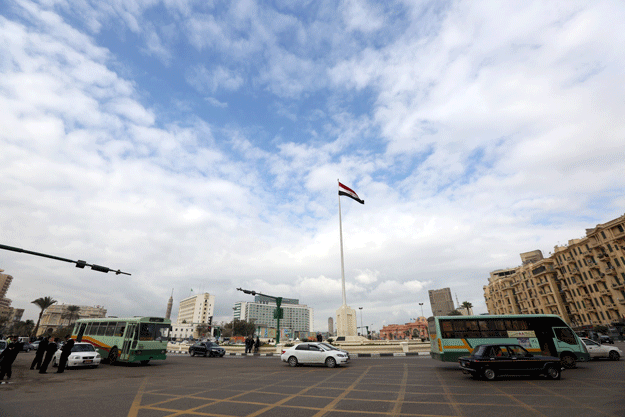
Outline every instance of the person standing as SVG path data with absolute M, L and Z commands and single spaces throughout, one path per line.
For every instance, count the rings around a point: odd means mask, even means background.
M 57 373 L 63 373 L 65 369 L 67 363 L 67 359 L 68 359 L 71 353 L 72 349 L 74 345 L 74 340 L 70 338 L 70 335 L 66 335 L 65 339 L 65 343 L 62 348 L 62 352 L 60 358 Z
M 254 345 L 254 353 L 259 353 L 260 343 L 260 342 L 258 335 Z
M 19 340 L 15 336 L 11 339 L 13 340 L 7 347 L 0 355 L 0 380 L 3 380 L 6 374 L 7 379 L 11 379 L 12 373 L 12 365 L 18 354 L 23 349 L 23 343 L 17 341 Z
M 40 368 L 39 373 L 43 374 L 47 373 L 47 368 L 52 359 L 52 358 L 58 349 L 58 338 L 55 338 L 54 341 L 50 340 L 46 349 L 46 354 L 42 364 Z
M 44 336 L 40 342 L 36 352 L 35 357 L 31 364 L 30 370 L 40 369 L 46 350 L 48 346 L 49 342 L 48 343 L 49 336 Z

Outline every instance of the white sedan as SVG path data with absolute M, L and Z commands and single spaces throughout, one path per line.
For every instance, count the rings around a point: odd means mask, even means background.
M 611 346 L 602 345 L 590 339 L 582 338 L 582 340 L 586 346 L 591 358 L 608 358 L 615 361 L 619 360 L 622 355 L 623 357 L 623 351 L 617 347 Z
M 331 368 L 340 365 L 349 363 L 349 356 L 347 352 L 329 348 L 322 343 L 310 342 L 312 343 L 301 343 L 282 351 L 281 360 L 294 367 L 300 364 L 324 364 Z
M 75 343 L 67 360 L 67 367 L 80 367 L 84 366 L 89 367 L 98 367 L 101 361 L 101 356 L 90 343 L 80 342 L 82 343 Z M 56 367 L 59 364 L 62 351 L 58 349 L 53 357 L 52 365 Z

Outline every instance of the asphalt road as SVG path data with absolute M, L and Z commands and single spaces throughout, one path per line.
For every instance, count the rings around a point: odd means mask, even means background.
M 21 353 L 14 364 L 13 377 L 10 383 L 0 385 L 0 416 L 57 416 L 61 415 L 105 417 L 220 416 L 325 416 L 329 417 L 348 416 L 461 416 L 470 417 L 561 416 L 566 417 L 625 416 L 625 362 L 595 361 L 579 365 L 577 369 L 564 371 L 562 379 L 557 381 L 531 377 L 514 377 L 491 382 L 474 380 L 460 371 L 455 364 L 444 364 L 426 357 L 356 358 L 346 367 L 331 369 L 323 367 L 290 367 L 275 357 L 238 357 L 208 358 L 171 355 L 167 360 L 146 366 L 102 365 L 97 369 L 68 370 L 63 374 L 50 373 L 45 375 L 27 369 L 35 353 Z

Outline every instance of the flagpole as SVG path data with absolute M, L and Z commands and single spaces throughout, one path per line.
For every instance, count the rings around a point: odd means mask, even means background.
M 341 265 L 342 287 L 342 296 L 343 306 L 346 306 L 346 294 L 345 283 L 344 264 L 343 241 L 342 230 L 341 207 L 340 199 L 340 195 L 338 195 L 339 203 L 339 212 L 340 234 L 340 238 L 341 260 Z M 338 180 L 337 178 L 337 182 L 341 182 Z

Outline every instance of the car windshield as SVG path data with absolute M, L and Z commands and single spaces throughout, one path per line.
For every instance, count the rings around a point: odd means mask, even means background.
M 77 344 L 73 346 L 71 351 L 74 352 L 91 352 L 95 351 L 94 347 L 90 344 Z
M 322 342 L 323 343 L 319 343 L 319 345 L 325 348 L 327 349 L 325 350 L 339 350 L 339 349 L 329 344 Z

